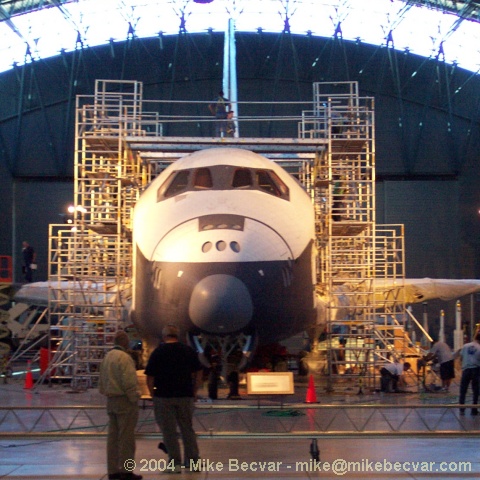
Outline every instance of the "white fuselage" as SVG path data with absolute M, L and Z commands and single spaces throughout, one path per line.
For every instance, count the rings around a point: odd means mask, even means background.
M 134 236 L 134 280 L 132 318 L 143 333 L 150 337 L 157 337 L 166 323 L 176 323 L 185 332 L 220 335 L 252 331 L 264 342 L 285 338 L 303 329 L 314 320 L 314 284 L 315 280 L 314 213 L 311 200 L 297 181 L 278 165 L 261 156 L 246 150 L 229 148 L 215 148 L 196 152 L 177 161 L 156 178 L 143 194 L 135 207 L 133 228 Z

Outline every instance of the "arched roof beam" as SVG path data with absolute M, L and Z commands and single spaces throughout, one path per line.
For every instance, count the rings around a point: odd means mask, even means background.
M 463 19 L 479 21 L 480 19 L 480 2 L 475 0 L 468 0 L 464 1 L 458 0 L 407 0 L 407 3 L 419 6 L 424 6 L 447 13 L 452 13 Z
M 279 14 L 282 18 L 284 23 L 283 32 L 284 33 L 291 33 L 290 20 L 291 16 L 295 13 L 296 9 L 295 7 L 292 11 L 292 6 L 294 6 L 296 2 L 296 0 L 281 0 L 281 3 L 283 7 L 284 12 L 278 12 Z
M 77 0 L 0 0 L 0 22 L 11 18 L 15 16 L 46 8 L 58 7 L 64 4 L 75 2 Z

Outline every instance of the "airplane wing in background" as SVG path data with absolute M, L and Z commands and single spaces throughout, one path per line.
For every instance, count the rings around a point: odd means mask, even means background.
M 28 283 L 21 286 L 14 296 L 14 301 L 31 305 L 48 306 L 49 298 L 49 291 L 54 299 L 68 291 L 73 295 L 73 302 L 83 305 L 87 304 L 96 307 L 106 304 L 112 304 L 118 300 L 118 288 L 115 281 L 108 282 L 91 282 L 87 281 L 79 282 L 66 281 L 62 282 L 46 282 L 38 282 Z M 130 291 L 127 287 L 120 296 L 122 304 L 129 305 L 128 299 L 130 295 Z
M 32 282 L 34 283 L 23 284 L 20 288 L 14 295 L 14 301 L 17 302 L 24 303 L 29 305 L 48 306 L 48 290 L 49 286 L 48 282 Z

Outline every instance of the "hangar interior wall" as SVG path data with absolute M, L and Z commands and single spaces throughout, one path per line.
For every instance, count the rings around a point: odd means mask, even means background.
M 63 181 L 24 179 L 17 179 L 13 184 L 13 203 L 14 207 L 12 216 L 13 232 L 10 236 L 11 249 L 5 254 L 14 256 L 14 282 L 23 282 L 21 267 L 22 263 L 22 241 L 26 240 L 36 249 L 38 269 L 34 276 L 34 281 L 45 281 L 48 276 L 48 226 L 52 223 L 61 223 L 63 219 L 62 214 L 66 214 L 68 205 L 73 204 L 73 180 Z
M 429 61 L 406 52 L 343 41 L 338 38 L 316 38 L 297 34 L 236 34 L 239 99 L 243 101 L 312 101 L 312 83 L 319 81 L 358 81 L 361 95 L 375 97 L 377 178 L 390 180 L 386 200 L 379 195 L 377 209 L 380 221 L 406 223 L 407 275 L 448 276 L 452 278 L 480 278 L 480 261 L 477 252 L 480 245 L 480 224 L 476 204 L 480 205 L 478 155 L 480 140 L 478 95 L 480 78 L 435 59 Z M 160 46 L 158 39 L 135 39 L 93 49 L 87 48 L 44 61 L 27 64 L 0 76 L 0 169 L 3 178 L 0 190 L 2 229 L 0 253 L 19 256 L 21 237 L 29 237 L 41 254 L 47 243 L 47 224 L 58 222 L 58 214 L 73 196 L 73 177 L 74 114 L 76 94 L 93 94 L 95 79 L 117 79 L 142 81 L 146 99 L 186 100 L 209 101 L 218 92 L 222 77 L 223 33 L 165 36 Z M 435 195 L 422 195 L 424 189 L 416 182 L 422 205 L 412 199 L 412 187 L 402 182 L 412 175 L 428 175 L 425 184 L 433 185 L 436 175 L 444 175 L 449 181 L 439 182 L 437 195 L 445 187 L 450 194 L 456 180 L 456 214 L 452 213 L 453 205 L 445 199 L 440 210 Z M 9 178 L 7 165 L 12 168 L 17 193 L 13 196 L 13 183 Z M 34 196 L 37 206 L 27 199 L 24 189 Z M 41 256 L 39 278 L 46 278 Z M 17 281 L 21 264 L 16 260 L 15 267 Z M 59 181 L 41 180 L 44 176 L 54 177 Z M 23 177 L 32 177 L 33 183 L 24 183 Z M 385 187 L 379 181 L 379 193 Z M 395 197 L 390 193 L 395 183 Z M 272 111 L 256 113 L 271 115 Z
M 13 202 L 13 184 L 11 174 L 0 153 L 0 234 L 0 255 L 11 255 L 12 233 L 14 231 L 12 211 L 14 203 Z
M 405 224 L 406 273 L 409 278 L 429 277 L 436 278 L 455 278 L 460 261 L 461 243 L 460 231 L 458 223 L 459 207 L 459 185 L 457 181 L 385 181 L 377 191 L 377 211 L 383 223 L 401 223 Z

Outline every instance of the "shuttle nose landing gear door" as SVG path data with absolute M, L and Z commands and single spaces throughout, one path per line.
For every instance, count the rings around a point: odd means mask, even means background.
M 239 397 L 238 388 L 238 373 L 246 367 L 256 347 L 257 342 L 255 334 L 247 334 L 242 333 L 234 335 L 220 336 L 202 334 L 198 335 L 188 334 L 188 342 L 199 354 L 200 360 L 205 367 L 210 369 L 209 380 L 209 396 L 213 399 L 217 397 L 216 390 L 219 384 L 228 384 L 230 389 L 228 397 L 233 399 Z

